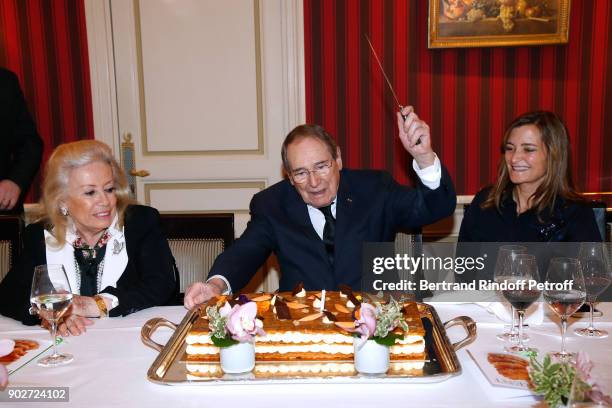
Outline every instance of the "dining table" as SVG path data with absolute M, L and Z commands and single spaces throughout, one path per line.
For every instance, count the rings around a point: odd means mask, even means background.
M 542 399 L 528 390 L 495 386 L 491 384 L 473 357 L 476 352 L 483 350 L 502 351 L 506 343 L 495 337 L 505 329 L 505 323 L 481 305 L 470 303 L 433 302 L 433 306 L 443 322 L 459 316 L 470 316 L 477 324 L 477 335 L 474 342 L 456 351 L 462 369 L 458 374 L 439 382 L 427 383 L 345 382 L 341 383 L 323 380 L 310 383 L 285 383 L 265 382 L 225 383 L 221 382 L 184 385 L 169 385 L 152 382 L 147 378 L 147 371 L 158 355 L 157 351 L 143 344 L 140 330 L 149 319 L 161 317 L 178 324 L 188 311 L 180 306 L 152 307 L 127 316 L 96 320 L 81 336 L 67 336 L 59 347 L 61 352 L 68 352 L 74 356 L 73 363 L 51 368 L 39 367 L 35 358 L 10 375 L 8 388 L 0 394 L 0 406 L 13 402 L 16 407 L 152 407 L 268 407 L 312 408 L 331 407 L 445 407 L 449 406 L 484 407 L 544 406 Z M 595 364 L 593 375 L 611 394 L 612 382 L 612 337 L 600 339 L 583 338 L 574 334 L 574 329 L 588 324 L 588 317 L 570 318 L 566 347 L 571 351 L 586 351 Z M 545 304 L 541 304 L 547 310 L 540 324 L 530 324 L 525 331 L 530 338 L 529 345 L 536 347 L 542 352 L 560 350 L 560 324 Z M 10 318 L 0 317 L 0 338 L 36 340 L 42 344 L 50 344 L 49 332 L 38 326 L 26 326 Z M 39 400 L 8 401 L 7 397 L 9 390 L 28 389 L 34 387 L 67 387 L 67 401 L 54 403 Z M 600 303 L 597 307 L 604 315 L 596 319 L 596 326 L 612 333 L 612 303 Z M 450 342 L 459 342 L 466 334 L 463 327 L 456 326 L 446 329 Z M 173 329 L 163 327 L 154 332 L 153 339 L 162 344 L 170 338 Z

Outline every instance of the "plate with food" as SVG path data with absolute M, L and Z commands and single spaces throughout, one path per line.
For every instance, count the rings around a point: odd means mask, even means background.
M 522 389 L 530 389 L 529 364 L 529 359 L 520 355 L 502 352 L 486 351 L 475 351 L 471 349 L 467 351 L 472 357 L 486 377 L 492 385 Z
M 9 353 L 0 357 L 0 364 L 6 365 L 9 375 L 10 375 L 18 370 L 50 349 L 51 345 L 51 341 L 42 341 L 30 339 L 18 338 L 10 339 L 2 339 L 3 343 L 8 347 L 12 346 L 12 351 Z

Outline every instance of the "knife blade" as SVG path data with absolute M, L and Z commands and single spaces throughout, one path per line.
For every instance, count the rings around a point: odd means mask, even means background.
M 368 35 L 364 33 L 364 35 L 368 43 L 370 49 L 377 63 L 379 68 L 382 73 L 388 87 L 391 92 L 396 103 L 399 109 L 400 114 L 405 121 L 407 119 L 407 115 L 402 114 L 402 110 L 404 106 L 400 103 L 396 93 L 389 79 L 375 50 Z M 421 143 L 420 138 L 416 143 L 417 145 Z

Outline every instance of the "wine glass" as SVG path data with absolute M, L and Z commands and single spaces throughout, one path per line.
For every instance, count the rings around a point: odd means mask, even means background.
M 506 278 L 510 273 L 510 263 L 518 253 L 526 253 L 528 248 L 518 245 L 503 245 L 499 247 L 494 273 L 494 279 L 496 283 L 504 282 Z M 501 340 L 508 340 L 515 343 L 518 339 L 518 335 L 516 330 L 515 311 L 514 306 L 511 306 L 511 322 L 510 331 L 497 335 L 497 338 Z
M 544 298 L 551 308 L 561 319 L 561 328 L 562 348 L 560 352 L 552 353 L 551 355 L 563 361 L 570 360 L 573 354 L 565 350 L 565 338 L 567 327 L 567 318 L 578 310 L 584 302 L 586 298 L 586 293 L 585 284 L 579 259 L 560 257 L 551 259 L 549 265 L 546 277 L 546 286 L 544 292 Z
M 595 338 L 604 338 L 608 336 L 608 331 L 594 328 L 593 315 L 594 303 L 598 296 L 609 286 L 612 281 L 612 271 L 607 264 L 606 259 L 604 255 L 602 243 L 589 242 L 581 243 L 579 258 L 582 268 L 587 296 L 587 301 L 590 307 L 590 323 L 588 327 L 580 329 L 576 329 L 575 333 L 581 336 Z
M 73 297 L 68 279 L 64 269 L 63 265 L 40 265 L 35 267 L 34 272 L 31 290 L 31 302 L 37 307 L 39 316 L 49 322 L 51 326 L 52 350 L 52 354 L 39 360 L 38 365 L 45 367 L 51 367 L 70 363 L 73 359 L 73 356 L 69 354 L 59 354 L 57 351 L 56 339 L 57 341 L 57 327 L 59 319 L 64 315 L 71 303 Z
M 536 286 L 539 281 L 538 266 L 534 255 L 520 253 L 515 256 L 511 263 L 509 274 L 504 277 L 507 289 L 502 290 L 502 294 L 517 311 L 519 319 L 518 332 L 518 344 L 505 348 L 506 351 L 515 353 L 529 351 L 537 351 L 537 349 L 524 346 L 523 341 L 523 322 L 525 310 L 541 296 L 541 290 Z

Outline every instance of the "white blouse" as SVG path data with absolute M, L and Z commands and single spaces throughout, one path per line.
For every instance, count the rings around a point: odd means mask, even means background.
M 101 277 L 100 288 L 104 289 L 109 286 L 116 287 L 118 281 L 127 266 L 128 259 L 124 232 L 124 228 L 119 229 L 117 225 L 118 219 L 117 214 L 108 230 L 110 236 L 108 241 L 104 259 L 103 271 Z M 76 269 L 76 265 L 74 253 L 74 248 L 71 244 L 77 237 L 74 225 L 69 225 L 67 229 L 66 238 L 66 243 L 61 247 L 56 247 L 51 245 L 55 239 L 52 234 L 45 230 L 46 256 L 47 264 L 60 264 L 64 266 L 73 294 L 80 294 L 80 283 Z M 111 309 L 118 305 L 118 299 L 112 295 L 103 293 L 99 295 L 109 298 L 112 302 Z

